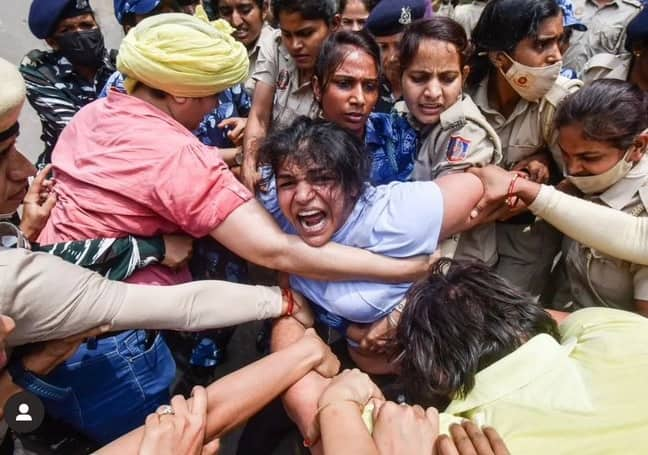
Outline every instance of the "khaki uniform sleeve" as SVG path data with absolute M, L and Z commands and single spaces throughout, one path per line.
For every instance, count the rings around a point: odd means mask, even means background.
M 600 205 L 571 196 L 561 192 L 552 187 L 543 185 L 541 190 L 536 199 L 529 207 L 532 212 L 545 220 L 569 237 L 604 254 L 637 264 L 648 265 L 648 217 L 637 217 Z M 616 235 L 609 235 L 612 231 Z M 596 223 L 591 222 L 596 219 Z
M 253 74 L 250 77 L 256 81 L 260 81 L 270 86 L 274 87 L 276 84 L 279 71 L 279 47 L 281 44 L 281 39 L 280 32 L 276 30 L 272 34 L 273 39 L 264 40 L 259 47 L 259 52 Z
M 33 342 L 66 337 L 109 323 L 113 330 L 137 329 L 200 330 L 230 326 L 254 320 L 276 317 L 282 314 L 282 297 L 278 287 L 251 286 L 219 281 L 204 281 L 175 286 L 148 286 L 122 283 L 108 280 L 99 275 L 63 261 L 56 257 L 20 249 L 0 250 L 0 313 L 12 317 L 16 323 L 16 328 L 9 338 L 9 344 L 15 346 Z
M 466 96 L 462 102 L 456 104 L 443 113 L 440 122 L 426 138 L 421 148 L 416 166 L 421 167 L 420 171 L 414 171 L 417 177 L 423 173 L 427 174 L 427 178 L 421 179 L 434 179 L 442 175 L 465 169 L 465 163 L 478 164 L 498 164 L 502 157 L 501 145 L 498 135 L 483 116 L 470 98 Z
M 16 328 L 9 338 L 9 345 L 17 345 L 49 339 L 66 337 L 107 323 L 111 321 L 124 301 L 124 284 L 107 280 L 97 274 L 65 262 L 59 258 L 41 253 L 35 253 L 20 249 L 0 251 L 0 309 L 2 314 L 12 317 L 16 323 Z
M 542 136 L 549 149 L 554 160 L 562 170 L 564 164 L 562 158 L 562 154 L 558 142 L 558 131 L 554 124 L 554 119 L 557 108 L 565 97 L 579 90 L 583 86 L 582 81 L 569 79 L 559 76 L 554 86 L 542 100 L 539 113 L 540 125 Z

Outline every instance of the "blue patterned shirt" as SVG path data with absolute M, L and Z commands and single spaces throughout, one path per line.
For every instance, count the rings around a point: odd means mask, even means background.
M 411 125 L 404 115 L 396 114 L 372 113 L 367 122 L 365 136 L 365 147 L 373 160 L 370 181 L 373 185 L 381 185 L 396 181 L 406 181 L 411 180 L 415 160 L 417 155 L 419 142 L 419 134 Z

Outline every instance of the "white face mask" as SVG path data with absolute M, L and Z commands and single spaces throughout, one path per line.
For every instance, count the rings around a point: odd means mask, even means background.
M 507 54 L 505 54 L 512 64 L 508 71 L 505 73 L 498 67 L 499 70 L 509 83 L 514 90 L 524 99 L 531 102 L 537 102 L 549 92 L 560 74 L 562 67 L 562 61 L 559 61 L 552 65 L 543 67 L 532 67 L 524 65 L 514 60 Z
M 601 174 L 589 176 L 574 176 L 568 175 L 567 179 L 582 192 L 585 194 L 595 194 L 600 193 L 606 190 L 626 176 L 632 168 L 634 163 L 627 160 L 631 151 L 629 149 L 624 155 L 624 157 L 610 169 Z

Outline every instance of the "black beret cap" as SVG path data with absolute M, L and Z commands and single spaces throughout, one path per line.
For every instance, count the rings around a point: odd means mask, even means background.
M 83 14 L 92 13 L 88 0 L 34 0 L 31 5 L 28 20 L 29 27 L 34 36 L 40 39 L 44 39 L 50 37 L 59 21 L 64 18 Z
M 366 27 L 370 33 L 376 36 L 387 36 L 396 34 L 402 32 L 408 24 L 424 17 L 428 4 L 428 0 L 381 0 L 371 12 L 367 20 Z
M 648 6 L 644 6 L 635 18 L 630 21 L 627 27 L 626 49 L 631 52 L 633 51 L 633 46 L 643 41 L 648 40 Z

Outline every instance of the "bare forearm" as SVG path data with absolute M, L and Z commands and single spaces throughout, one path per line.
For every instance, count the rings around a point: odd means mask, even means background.
M 527 206 L 531 204 L 537 197 L 541 189 L 541 185 L 530 180 L 524 179 L 518 179 L 516 182 L 515 192 L 518 197 L 524 201 Z
M 226 376 L 208 387 L 209 412 L 207 423 L 207 432 L 208 438 L 218 437 L 241 424 L 261 409 L 309 372 L 319 361 L 318 353 L 310 350 L 302 343 L 298 342 L 281 351 L 272 354 L 238 371 Z
M 426 273 L 428 266 L 428 258 L 401 260 L 376 255 L 368 251 L 333 243 L 329 243 L 319 248 L 309 246 L 296 236 L 285 234 L 268 213 L 258 202 L 253 200 L 242 205 L 229 215 L 210 235 L 219 242 L 238 255 L 254 263 L 277 270 L 316 279 L 333 281 L 344 280 L 365 280 L 394 283 L 415 281 Z M 250 230 L 248 226 L 255 226 L 255 230 Z
M 318 353 L 309 349 L 307 344 L 297 342 L 284 350 L 272 354 L 213 383 L 207 388 L 208 402 L 208 410 L 206 428 L 206 440 L 219 437 L 240 424 L 256 413 L 290 386 L 310 371 L 319 361 Z M 123 455 L 123 453 L 135 453 L 140 446 L 144 432 L 142 426 L 96 452 L 102 455 Z
M 378 455 L 378 450 L 361 417 L 361 411 L 356 403 L 349 401 L 335 403 L 321 410 L 318 416 L 324 455 L 328 455 L 346 453 L 357 455 Z

